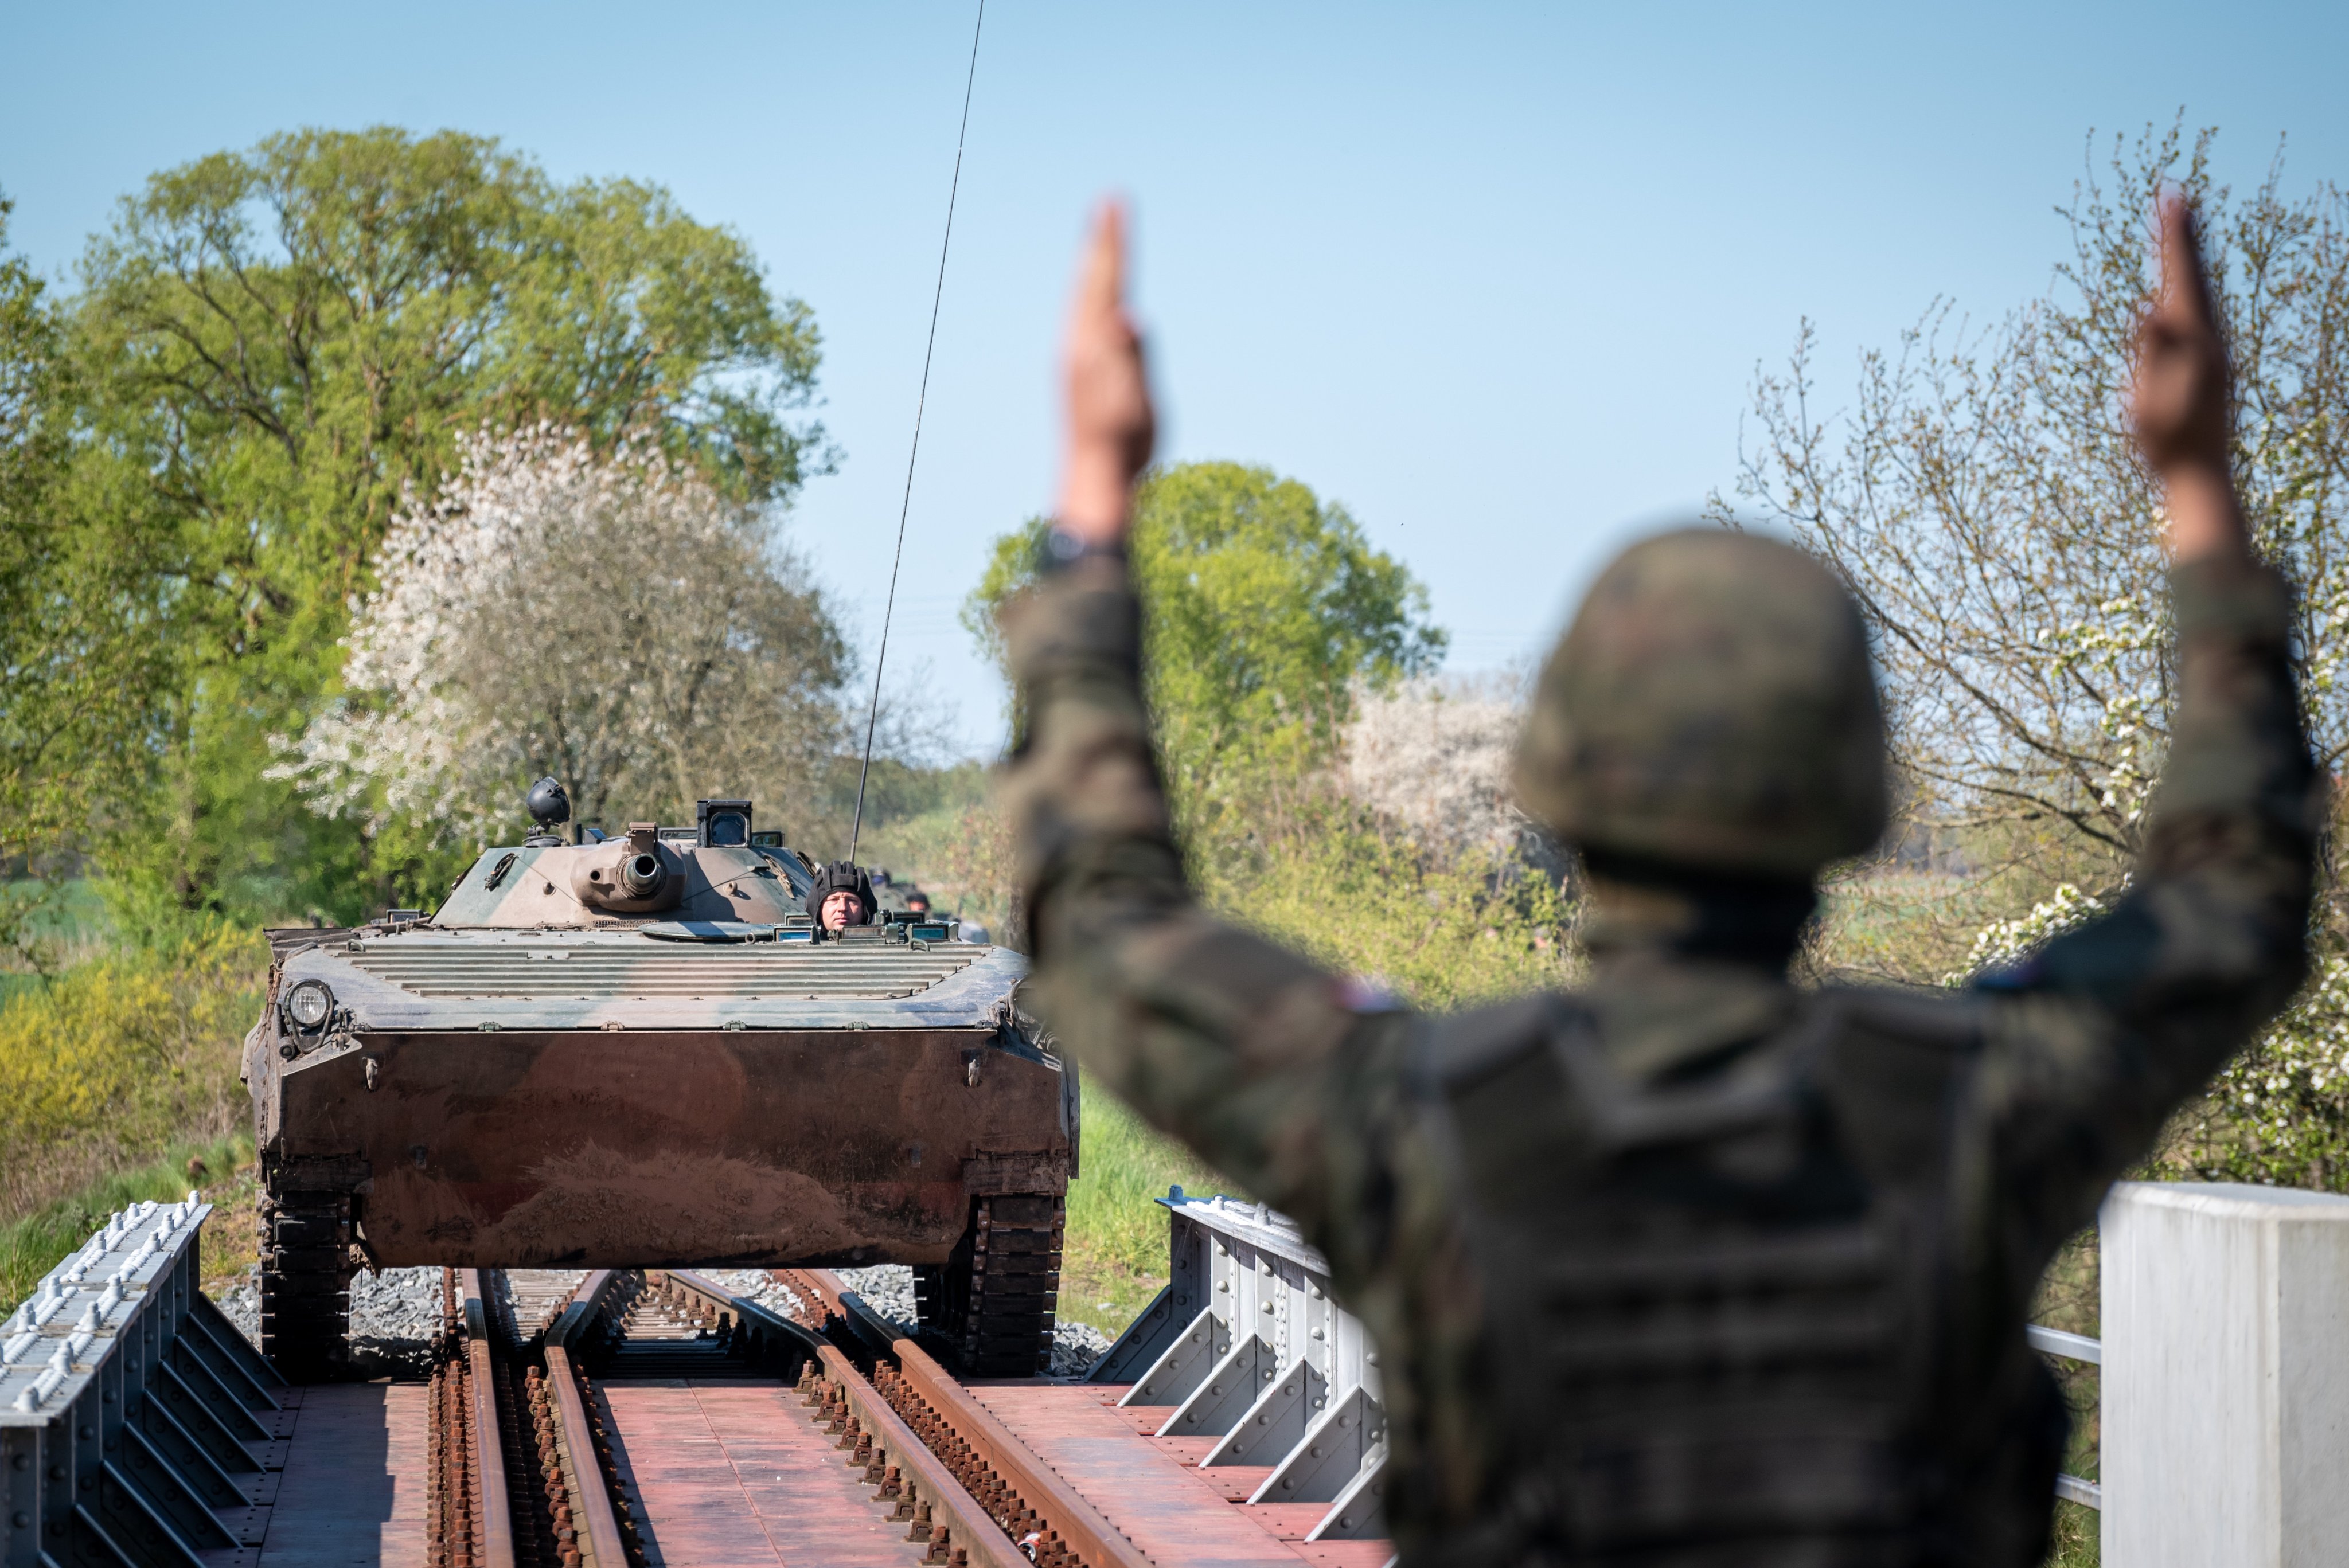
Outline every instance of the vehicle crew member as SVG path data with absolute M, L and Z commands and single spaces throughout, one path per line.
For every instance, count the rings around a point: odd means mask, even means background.
M 817 873 L 803 903 L 820 930 L 833 931 L 870 923 L 877 905 L 871 880 L 864 870 L 850 861 L 832 861 Z
M 1839 583 L 1808 555 L 1748 534 L 1693 529 L 1638 543 L 1602 573 L 1542 675 L 1516 767 L 1522 802 L 1584 855 L 1590 893 L 1588 985 L 1441 1019 L 1373 1009 L 1337 976 L 1196 906 L 1170 830 L 1139 678 L 1140 616 L 1122 554 L 1133 484 L 1154 429 L 1136 337 L 1123 309 L 1121 222 L 1104 213 L 1078 293 L 1068 349 L 1068 469 L 1043 583 L 1006 618 L 1028 727 L 1004 782 L 1034 930 L 1035 1007 L 1105 1084 L 1243 1187 L 1299 1220 L 1385 1355 L 1390 1523 L 1408 1563 L 2017 1564 L 2044 1555 L 2065 1417 L 2051 1377 L 2023 1336 L 2042 1270 L 2178 1107 L 2300 984 L 2320 803 L 2288 665 L 2285 584 L 2251 555 L 2229 468 L 2230 381 L 2188 213 L 2164 212 L 2164 286 L 2143 327 L 2132 409 L 2140 452 L 2167 490 L 2180 693 L 2167 773 L 2132 890 L 2111 913 L 1959 994 L 1796 990 L 1786 976 L 1825 864 L 1868 851 L 1887 823 L 1885 743 L 1862 622 Z

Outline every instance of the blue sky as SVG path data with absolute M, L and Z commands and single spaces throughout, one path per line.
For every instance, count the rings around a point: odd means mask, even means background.
M 1081 5 L 995 0 L 988 9 L 891 659 L 978 754 L 999 741 L 1002 691 L 954 620 L 992 536 L 1050 503 L 1055 455 L 1052 353 L 1077 236 L 1097 193 L 1123 191 L 1138 211 L 1138 304 L 1154 350 L 1166 457 L 1262 461 L 1338 500 L 1425 582 L 1464 671 L 1537 655 L 1612 543 L 1694 507 L 1733 479 L 1749 379 L 1814 318 L 1831 401 L 1862 346 L 1889 343 L 1937 295 L 1992 317 L 2045 289 L 2090 129 L 2132 131 L 2177 114 L 2221 128 L 2221 172 L 2249 184 L 2289 132 L 2291 186 L 2349 178 L 2349 7 L 2309 5 Z M 13 242 L 60 275 L 118 198 L 155 170 L 298 125 L 453 127 L 498 136 L 564 176 L 627 174 L 668 184 L 690 212 L 748 236 L 780 289 L 809 302 L 826 337 L 822 417 L 846 455 L 839 473 L 809 485 L 790 527 L 869 654 L 885 590 L 970 34 L 970 5 L 133 5 L 28 8 L 19 0 L 0 29 L 0 186 L 17 201 Z

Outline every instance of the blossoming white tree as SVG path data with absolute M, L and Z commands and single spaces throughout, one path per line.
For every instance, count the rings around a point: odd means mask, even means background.
M 1431 847 L 1504 852 L 1517 845 L 1528 824 L 1509 789 L 1509 766 L 1523 719 L 1522 682 L 1511 676 L 1468 677 L 1417 676 L 1380 690 L 1361 684 L 1354 692 L 1339 775 L 1347 795 L 1408 829 Z
M 1815 402 L 1807 323 L 1788 371 L 1756 382 L 1759 448 L 1749 453 L 1737 500 L 1826 559 L 1847 580 L 1872 622 L 1901 761 L 1933 820 L 2059 826 L 2118 864 L 2135 851 L 2165 751 L 2173 692 L 2158 498 L 2128 436 L 2121 401 L 2152 262 L 2145 222 L 2159 190 L 2175 181 L 2195 200 L 2238 373 L 2237 472 L 2261 550 L 2290 575 L 2298 594 L 2297 662 L 2320 768 L 2333 773 L 2349 758 L 2349 692 L 2342 684 L 2349 608 L 2349 429 L 2341 418 L 2349 385 L 2349 194 L 2330 188 L 2287 201 L 2279 169 L 2240 202 L 2209 176 L 2209 134 L 2187 149 L 2175 130 L 2114 155 L 2112 189 L 2089 182 L 2068 215 L 2075 251 L 2049 297 L 1979 333 L 1938 307 L 1907 335 L 1898 355 L 1866 354 L 1848 410 L 1824 416 Z
M 1899 756 L 1920 819 L 1982 852 L 1974 867 L 2020 866 L 2008 895 L 2027 911 L 1983 928 L 1961 975 L 2016 957 L 2096 912 L 2124 887 L 2164 758 L 2175 691 L 2158 496 L 2128 437 L 2121 399 L 2152 263 L 2144 222 L 2162 187 L 2176 181 L 2196 203 L 2238 377 L 2235 469 L 2259 549 L 2285 573 L 2296 592 L 2295 663 L 2319 769 L 2337 779 L 2349 756 L 2349 194 L 2331 185 L 2289 199 L 2279 168 L 2240 201 L 2210 179 L 2209 133 L 2188 148 L 2175 130 L 2114 151 L 2112 186 L 2087 183 L 2069 214 L 2074 250 L 2049 297 L 1978 334 L 1935 309 L 1892 355 L 1867 354 L 1848 410 L 1824 417 L 1815 401 L 1806 325 L 1789 371 L 1756 383 L 1758 441 L 1736 499 L 1836 566 L 1871 620 Z M 2339 880 L 2329 876 L 2319 903 L 2317 977 L 2289 1013 L 2223 1071 L 2186 1161 L 2203 1172 L 2334 1187 L 2349 1185 L 2349 937 Z
M 420 826 L 428 838 L 460 846 L 518 824 L 521 789 L 533 776 L 550 772 L 567 784 L 580 821 L 680 816 L 698 796 L 749 794 L 787 811 L 838 743 L 845 646 L 827 608 L 763 511 L 729 500 L 694 471 L 642 449 L 600 456 L 574 433 L 543 427 L 511 435 L 478 434 L 464 445 L 460 469 L 432 499 L 413 498 L 391 525 L 379 556 L 378 586 L 358 608 L 347 638 L 342 696 L 282 745 L 275 776 L 290 778 L 320 810 Z

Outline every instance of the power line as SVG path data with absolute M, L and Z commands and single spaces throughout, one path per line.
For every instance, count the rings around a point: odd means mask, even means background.
M 984 12 L 985 0 L 978 1 L 955 162 L 923 369 L 890 581 L 868 714 L 867 735 L 863 753 L 848 860 L 854 861 L 877 722 L 877 709 L 914 479 L 949 248 Z

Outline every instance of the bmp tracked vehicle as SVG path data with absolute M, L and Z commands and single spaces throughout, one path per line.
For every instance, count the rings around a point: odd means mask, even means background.
M 923 1316 L 978 1374 L 1031 1374 L 1050 1347 L 1066 1186 L 1075 1169 L 1076 1078 L 1013 1003 L 1025 962 L 1010 950 L 961 940 L 952 921 L 902 917 L 833 934 L 815 930 L 802 906 L 811 872 L 771 832 L 752 833 L 749 801 L 704 801 L 691 830 L 636 823 L 624 837 L 572 844 L 550 830 L 568 806 L 544 789 L 532 795 L 541 830 L 519 847 L 488 849 L 432 914 L 397 911 L 358 930 L 276 930 L 266 1006 L 244 1048 L 264 1177 L 262 1307 L 264 1346 L 291 1374 L 329 1377 L 347 1354 L 347 1286 L 354 1266 L 915 1265 Z

